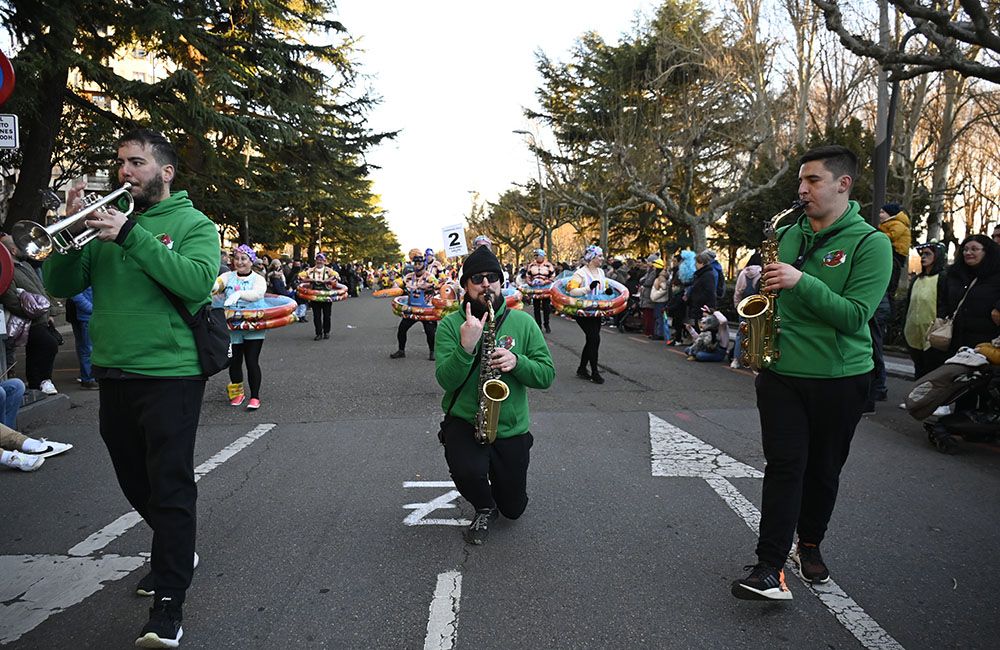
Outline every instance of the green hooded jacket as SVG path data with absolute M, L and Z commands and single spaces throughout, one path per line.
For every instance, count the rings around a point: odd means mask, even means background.
M 495 316 L 498 320 L 504 312 L 509 312 L 496 335 L 497 346 L 509 349 L 517 356 L 517 363 L 512 372 L 500 374 L 500 379 L 507 383 L 511 393 L 501 406 L 497 437 L 506 438 L 526 433 L 530 428 L 530 417 L 526 388 L 546 389 L 553 383 L 555 373 L 551 355 L 540 329 L 531 316 L 519 310 L 509 310 L 505 304 Z M 470 355 L 460 344 L 460 327 L 465 321 L 464 308 L 447 314 L 440 322 L 435 334 L 436 380 L 445 391 L 442 401 L 442 409 L 446 411 L 456 391 L 468 375 L 468 380 L 462 389 L 450 414 L 474 425 L 479 406 L 478 391 L 480 365 L 469 375 L 479 349 Z
M 182 299 L 191 314 L 210 301 L 209 294 L 218 272 L 220 241 L 214 223 L 194 207 L 185 191 L 179 191 L 140 214 L 122 244 L 93 240 L 82 249 L 65 255 L 55 254 L 46 259 L 43 269 L 45 286 L 53 296 L 67 298 L 93 286 L 93 312 L 89 328 L 93 345 L 92 362 L 95 366 L 155 377 L 188 377 L 202 374 L 192 332 L 153 279 Z
M 872 345 L 868 324 L 887 289 L 892 268 L 892 248 L 888 237 L 874 228 L 859 215 L 859 203 L 850 200 L 848 210 L 830 226 L 814 233 L 807 217 L 802 215 L 796 223 L 778 231 L 780 262 L 793 263 L 800 253 L 810 250 L 815 242 L 825 238 L 823 245 L 808 256 L 801 268 L 803 275 L 794 288 L 781 290 L 777 301 L 780 320 L 779 359 L 770 369 L 779 374 L 810 378 L 836 378 L 860 375 L 873 370 Z

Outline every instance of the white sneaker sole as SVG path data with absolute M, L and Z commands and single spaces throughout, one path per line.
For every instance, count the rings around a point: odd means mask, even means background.
M 179 647 L 181 639 L 183 635 L 183 629 L 179 627 L 176 639 L 162 639 L 152 632 L 148 633 L 143 636 L 136 639 L 134 646 L 144 648 L 175 648 Z
M 793 596 L 790 590 L 782 590 L 779 588 L 773 588 L 765 590 L 758 590 L 747 585 L 740 583 L 738 586 L 739 592 L 735 587 L 732 591 L 733 595 L 737 598 L 745 600 L 792 600 Z
M 807 583 L 814 584 L 824 584 L 830 581 L 830 575 L 823 579 L 811 579 L 805 576 L 802 570 L 801 564 L 798 552 L 794 551 L 791 556 L 791 559 L 796 568 L 796 572 L 801 579 Z

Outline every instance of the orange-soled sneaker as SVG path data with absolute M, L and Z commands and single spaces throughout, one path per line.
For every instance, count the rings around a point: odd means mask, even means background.
M 792 556 L 793 563 L 797 566 L 799 574 L 804 580 L 813 584 L 822 584 L 830 581 L 830 574 L 820 552 L 818 545 L 814 544 L 804 543 L 800 539 Z
M 782 569 L 770 566 L 763 563 L 755 565 L 748 565 L 743 568 L 751 573 L 745 578 L 732 582 L 731 592 L 736 598 L 748 600 L 792 600 L 792 595 L 785 582 Z

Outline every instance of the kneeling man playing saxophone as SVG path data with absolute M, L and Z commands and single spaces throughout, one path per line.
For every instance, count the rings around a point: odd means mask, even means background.
M 465 260 L 460 281 L 465 293 L 461 309 L 442 318 L 436 333 L 436 380 L 445 391 L 442 403 L 445 415 L 440 434 L 451 475 L 461 495 L 477 510 L 464 536 L 467 543 L 479 545 L 486 541 L 490 524 L 500 513 L 511 520 L 520 517 L 528 502 L 526 489 L 529 454 L 532 441 L 526 388 L 546 389 L 551 385 L 555 375 L 551 355 L 539 328 L 529 314 L 507 308 L 501 292 L 502 268 L 496 256 L 486 247 L 479 247 Z

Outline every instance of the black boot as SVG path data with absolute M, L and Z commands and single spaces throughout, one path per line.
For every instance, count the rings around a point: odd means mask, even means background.
M 395 352 L 390 354 L 390 358 L 393 359 L 405 358 L 405 351 L 403 350 L 398 350 Z

